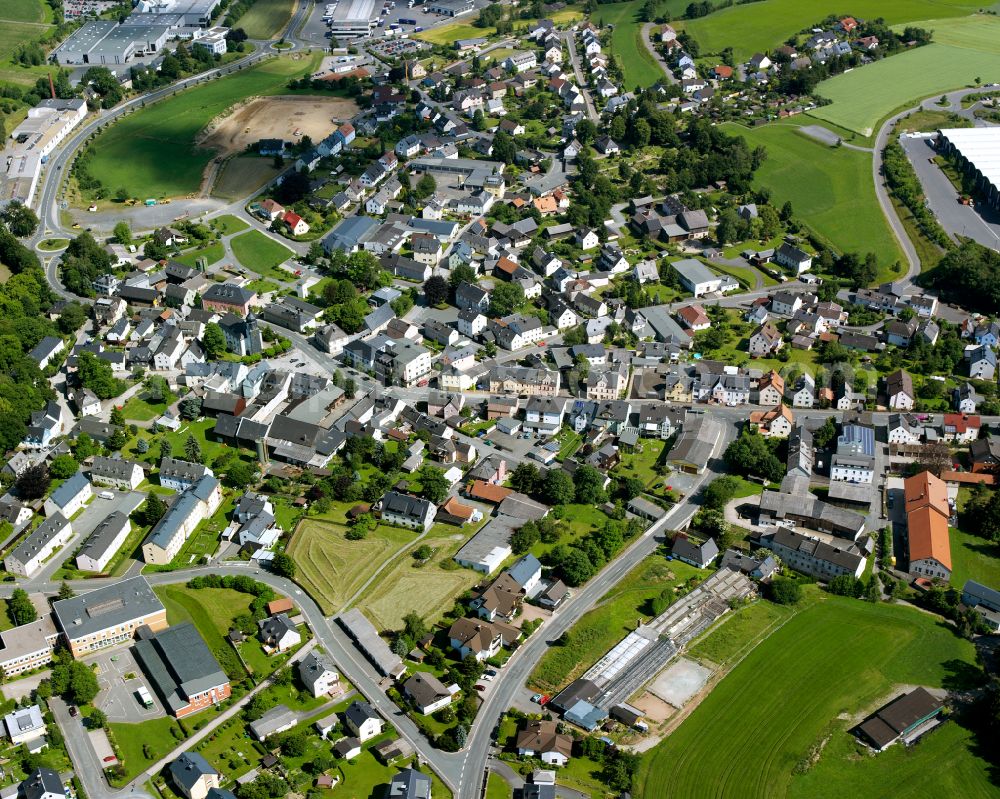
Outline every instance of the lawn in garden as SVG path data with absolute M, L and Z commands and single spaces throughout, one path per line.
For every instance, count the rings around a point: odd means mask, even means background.
M 837 717 L 869 712 L 894 695 L 896 685 L 968 687 L 967 675 L 974 671 L 974 647 L 937 618 L 911 607 L 877 604 L 825 595 L 772 633 L 729 673 L 677 729 L 646 756 L 636 785 L 644 796 L 703 797 L 708 784 L 717 799 L 758 797 L 871 795 L 876 784 L 881 795 L 895 796 L 896 783 L 903 775 L 880 769 L 884 783 L 841 778 L 841 790 L 831 790 L 828 784 L 814 781 L 814 790 L 807 792 L 793 770 L 826 740 L 847 735 L 848 721 Z M 968 795 L 949 791 L 952 759 L 947 769 L 927 767 L 919 796 Z M 854 768 L 851 760 L 841 760 L 833 765 L 834 772 Z M 953 753 L 956 761 L 969 756 L 965 750 Z
M 162 401 L 154 402 L 148 398 L 148 392 L 143 390 L 126 401 L 122 409 L 125 419 L 136 421 L 149 421 L 162 415 L 167 408 L 177 399 L 173 394 L 168 392 Z
M 290 249 L 258 230 L 253 230 L 236 236 L 230 241 L 235 256 L 244 267 L 266 277 L 282 280 L 290 279 L 291 275 L 276 268 L 279 264 L 283 263 L 294 255 Z
M 143 197 L 170 197 L 188 194 L 197 190 L 205 167 L 214 156 L 211 150 L 199 148 L 195 142 L 200 131 L 213 119 L 248 97 L 282 93 L 289 79 L 313 71 L 320 57 L 318 53 L 309 59 L 289 57 L 276 58 L 217 80 L 202 84 L 128 115 L 99 133 L 88 148 L 92 156 L 88 167 L 91 175 L 112 191 L 124 186 L 130 195 Z
M 951 553 L 953 566 L 951 584 L 960 589 L 969 578 L 991 588 L 1000 588 L 1000 546 L 986 539 L 951 527 L 950 532 Z
M 875 19 L 881 17 L 891 24 L 967 15 L 982 7 L 971 0 L 854 0 L 848 8 L 830 0 L 766 0 L 750 4 L 737 4 L 700 18 L 679 23 L 699 44 L 702 54 L 719 53 L 727 47 L 732 47 L 736 61 L 745 61 L 756 52 L 765 52 L 773 49 L 795 34 L 818 23 L 831 14 L 850 14 L 859 19 Z
M 789 200 L 797 217 L 805 221 L 819 236 L 832 244 L 837 250 L 861 253 L 876 252 L 881 269 L 878 280 L 889 280 L 893 274 L 888 268 L 903 257 L 877 201 L 871 174 L 871 157 L 869 153 L 843 147 L 831 147 L 803 134 L 797 129 L 802 124 L 801 117 L 796 121 L 786 121 L 750 129 L 728 122 L 724 127 L 728 133 L 743 136 L 751 147 L 764 146 L 769 154 L 755 175 L 755 184 L 770 189 L 773 201 L 778 207 Z
M 652 600 L 700 573 L 695 567 L 676 561 L 669 563 L 656 555 L 638 565 L 573 626 L 558 644 L 548 649 L 529 678 L 528 685 L 535 690 L 552 693 L 560 689 L 579 676 L 628 633 L 634 630 L 637 617 L 651 617 L 650 604 Z
M 177 720 L 172 717 L 161 717 L 137 724 L 121 723 L 110 723 L 108 727 L 120 754 L 121 764 L 125 771 L 125 777 L 112 783 L 117 786 L 126 784 L 155 762 L 168 754 L 182 743 L 185 737 Z
M 354 541 L 345 538 L 347 527 L 344 514 L 352 505 L 339 502 L 332 511 L 320 518 L 305 518 L 298 524 L 287 550 L 297 564 L 297 580 L 320 606 L 325 614 L 334 614 L 360 588 L 382 562 L 413 541 L 417 534 L 402 528 L 380 525 L 362 540 Z

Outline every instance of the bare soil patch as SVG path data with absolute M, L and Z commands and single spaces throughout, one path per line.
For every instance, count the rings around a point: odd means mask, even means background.
M 197 145 L 215 150 L 220 158 L 243 152 L 247 146 L 261 139 L 278 138 L 297 144 L 305 135 L 317 142 L 329 135 L 340 123 L 354 116 L 359 109 L 353 100 L 336 97 L 275 96 L 251 99 L 228 110 L 226 114 L 210 122 L 198 137 Z

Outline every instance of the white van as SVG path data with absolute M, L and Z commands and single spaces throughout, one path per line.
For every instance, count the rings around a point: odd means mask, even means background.
M 102 499 L 110 500 L 115 498 L 114 492 L 107 490 L 100 492 L 99 497 Z

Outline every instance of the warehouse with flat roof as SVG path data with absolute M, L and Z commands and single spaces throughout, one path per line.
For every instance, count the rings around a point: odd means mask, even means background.
M 330 29 L 333 36 L 346 38 L 363 37 L 369 36 L 377 25 L 382 7 L 373 0 L 340 0 L 332 16 L 330 23 Z
M 52 52 L 52 60 L 61 65 L 123 65 L 135 56 L 156 53 L 163 48 L 171 34 L 171 28 L 167 25 L 121 25 L 113 21 L 95 20 L 85 24 Z
M 938 146 L 943 153 L 955 156 L 961 168 L 975 180 L 977 189 L 991 207 L 1000 209 L 1000 127 L 978 127 L 963 129 L 942 129 L 938 131 Z

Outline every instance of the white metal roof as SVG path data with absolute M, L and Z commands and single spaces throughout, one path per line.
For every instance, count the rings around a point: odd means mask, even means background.
M 1000 189 L 1000 127 L 985 127 L 983 128 L 953 129 L 943 129 L 939 132 L 994 186 Z

